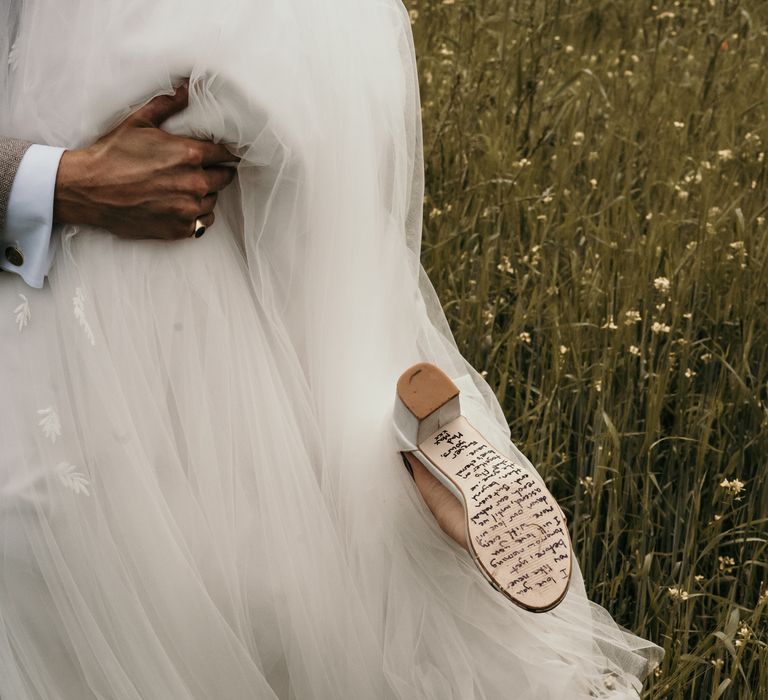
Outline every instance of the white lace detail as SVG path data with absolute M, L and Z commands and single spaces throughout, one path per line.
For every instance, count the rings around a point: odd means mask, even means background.
M 24 294 L 19 293 L 18 295 L 23 301 L 13 310 L 16 315 L 16 323 L 20 332 L 26 327 L 30 319 L 31 315 L 28 299 Z
M 52 406 L 48 407 L 37 411 L 39 415 L 43 416 L 37 425 L 40 425 L 45 436 L 53 443 L 55 443 L 57 437 L 61 436 L 61 423 L 58 414 Z
M 96 344 L 93 332 L 85 316 L 85 304 L 86 298 L 82 288 L 77 286 L 73 300 L 74 314 L 80 325 L 84 330 L 87 338 L 92 346 Z
M 65 487 L 77 494 L 82 493 L 85 495 L 90 495 L 87 486 L 91 483 L 83 473 L 78 471 L 76 466 L 67 462 L 61 462 L 56 468 L 56 472 L 59 479 Z

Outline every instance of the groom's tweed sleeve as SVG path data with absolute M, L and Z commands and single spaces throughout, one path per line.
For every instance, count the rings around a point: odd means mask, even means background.
M 31 144 L 30 142 L 7 138 L 0 136 L 0 231 L 4 230 L 6 218 L 8 201 L 10 196 L 11 187 L 20 162 L 24 154 Z

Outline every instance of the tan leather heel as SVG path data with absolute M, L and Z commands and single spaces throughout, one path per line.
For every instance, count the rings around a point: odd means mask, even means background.
M 527 610 L 538 612 L 550 610 L 563 600 L 570 582 L 572 567 L 572 545 L 562 510 L 544 484 L 516 459 L 499 453 L 460 413 L 460 390 L 443 371 L 430 363 L 418 363 L 402 374 L 397 383 L 395 422 L 404 451 L 411 451 L 428 470 L 456 496 L 464 507 L 470 553 L 479 569 L 492 586 L 513 603 Z

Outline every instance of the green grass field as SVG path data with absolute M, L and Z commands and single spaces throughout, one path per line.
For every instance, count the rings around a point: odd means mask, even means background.
M 566 513 L 590 597 L 607 608 L 619 623 L 666 648 L 664 663 L 646 683 L 646 698 L 768 698 L 768 162 L 768 2 L 716 0 L 441 0 L 409 0 L 420 74 L 427 182 L 423 262 L 437 290 L 461 351 L 497 391 L 516 443 L 539 468 Z

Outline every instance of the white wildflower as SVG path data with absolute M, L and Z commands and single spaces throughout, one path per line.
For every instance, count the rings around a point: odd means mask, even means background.
M 685 590 L 681 588 L 677 587 L 668 587 L 668 596 L 674 600 L 685 601 L 689 599 L 689 593 Z
M 735 559 L 729 556 L 718 556 L 719 566 L 719 570 L 726 574 L 730 574 L 733 570 L 736 564 Z
M 753 633 L 750 627 L 747 622 L 742 621 L 738 631 L 737 630 L 737 635 L 743 639 L 748 639 L 752 637 Z
M 729 480 L 724 478 L 720 483 L 719 486 L 729 493 L 730 495 L 737 496 L 744 490 L 744 482 L 738 479 Z
M 625 319 L 624 323 L 627 325 L 632 325 L 637 323 L 642 320 L 640 312 L 637 310 L 627 310 L 625 313 Z
M 717 151 L 718 158 L 722 161 L 725 162 L 729 161 L 733 159 L 733 151 L 730 149 L 722 149 Z

